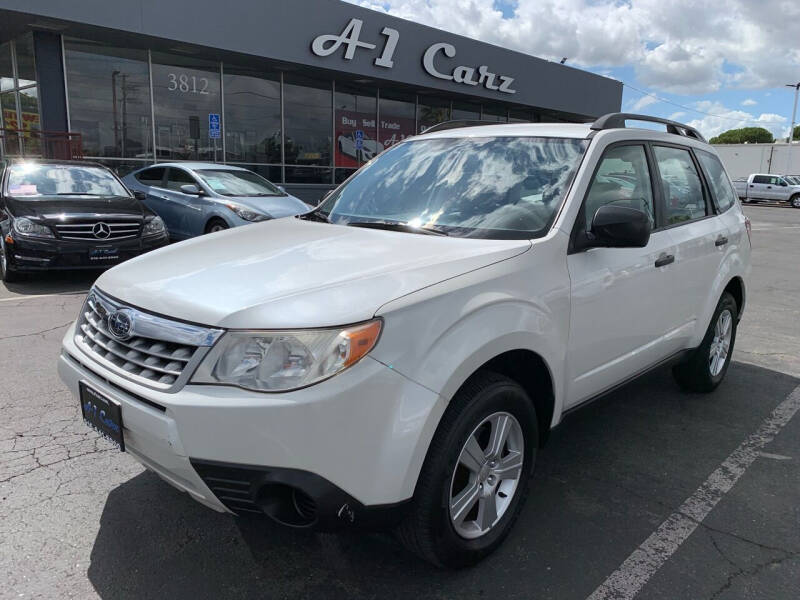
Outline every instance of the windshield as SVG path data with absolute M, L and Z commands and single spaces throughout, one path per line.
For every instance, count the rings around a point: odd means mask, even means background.
M 37 163 L 20 163 L 9 166 L 7 184 L 8 195 L 19 197 L 28 197 L 61 195 L 66 196 L 129 196 L 127 189 L 108 171 L 101 167 L 78 165 L 72 165 Z
M 282 196 L 287 195 L 276 186 L 257 174 L 246 170 L 204 169 L 195 171 L 212 190 L 220 195 L 233 197 L 258 196 Z
M 322 203 L 318 211 L 332 222 L 342 224 L 374 223 L 395 224 L 439 231 L 453 236 L 501 239 L 527 239 L 546 235 L 588 145 L 588 140 L 526 137 L 456 138 L 422 139 L 397 144 L 366 165 Z
M 791 185 L 800 185 L 800 176 L 785 176 L 784 179 Z

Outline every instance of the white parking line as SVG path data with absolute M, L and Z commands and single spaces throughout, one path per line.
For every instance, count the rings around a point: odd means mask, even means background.
M 51 294 L 31 295 L 23 295 L 5 298 L 0 298 L 0 302 L 20 301 L 22 300 L 44 298 L 60 296 L 65 296 L 86 294 L 90 290 L 79 290 L 81 291 L 69 292 L 55 293 Z
M 688 499 L 653 532 L 590 596 L 587 600 L 629 600 L 635 597 L 648 581 L 677 550 L 760 455 L 760 450 L 774 439 L 776 435 L 790 420 L 800 408 L 800 385 L 772 412 L 755 432 L 745 439 Z

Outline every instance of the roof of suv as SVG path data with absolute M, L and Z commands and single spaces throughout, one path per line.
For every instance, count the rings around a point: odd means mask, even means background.
M 233 165 L 209 162 L 161 162 L 147 166 L 151 167 L 155 166 L 160 167 L 180 167 L 195 170 L 211 169 L 245 171 L 246 169 Z
M 591 132 L 590 124 L 554 123 L 515 123 L 503 124 L 499 123 L 489 125 L 471 126 L 459 128 L 447 129 L 422 134 L 426 139 L 435 138 L 478 137 L 501 137 L 505 136 L 534 137 L 553 137 L 583 139 L 587 138 Z

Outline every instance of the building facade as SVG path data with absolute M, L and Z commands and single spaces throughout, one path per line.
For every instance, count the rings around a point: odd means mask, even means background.
M 158 161 L 203 160 L 243 165 L 307 198 L 318 198 L 320 190 L 342 181 L 361 164 L 385 148 L 436 123 L 454 118 L 499 121 L 583 121 L 620 108 L 622 88 L 617 81 L 333 0 L 236 0 L 223 4 L 209 0 L 129 0 L 125 3 L 92 1 L 0 0 L 0 104 L 4 154 L 42 153 L 40 139 L 24 132 L 36 130 L 80 133 L 84 158 L 105 162 L 121 173 Z

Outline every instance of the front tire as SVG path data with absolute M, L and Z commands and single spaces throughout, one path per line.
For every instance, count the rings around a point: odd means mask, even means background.
M 0 240 L 0 279 L 5 283 L 12 283 L 20 281 L 22 277 L 19 273 L 13 270 L 8 263 L 8 260 L 4 243 Z
M 730 293 L 724 292 L 718 303 L 706 333 L 700 346 L 694 350 L 687 361 L 673 367 L 673 375 L 680 386 L 686 391 L 707 393 L 712 391 L 722 382 L 730 363 L 734 347 L 738 322 L 738 308 L 735 300 Z
M 800 209 L 800 194 L 796 194 L 790 198 L 790 204 L 793 208 Z
M 229 229 L 228 225 L 223 219 L 217 218 L 212 218 L 206 226 L 205 233 L 213 233 L 224 230 Z
M 397 532 L 400 541 L 410 550 L 422 558 L 438 566 L 462 567 L 474 564 L 495 550 L 509 533 L 524 503 L 538 445 L 538 428 L 534 406 L 523 388 L 511 379 L 493 372 L 478 372 L 459 390 L 442 418 L 426 457 L 409 511 Z

